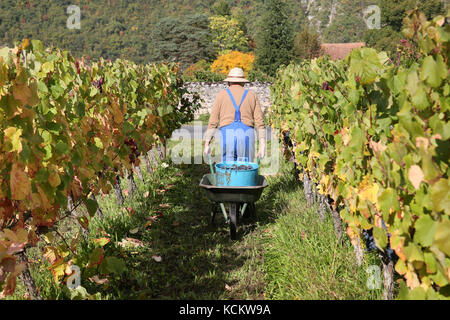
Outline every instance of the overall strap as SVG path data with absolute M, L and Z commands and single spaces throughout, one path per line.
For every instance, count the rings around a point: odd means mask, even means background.
M 248 91 L 249 90 L 245 90 L 244 94 L 240 103 L 239 106 L 237 105 L 231 92 L 228 87 L 227 89 L 226 89 L 228 93 L 235 108 L 235 122 L 239 122 L 241 121 L 241 117 L 240 108 L 247 95 Z

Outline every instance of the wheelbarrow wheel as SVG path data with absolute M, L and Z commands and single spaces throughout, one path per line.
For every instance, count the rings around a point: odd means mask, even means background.
M 230 217 L 229 222 L 230 232 L 230 236 L 232 240 L 236 240 L 237 236 L 236 237 L 237 231 L 237 204 L 235 203 L 230 203 Z

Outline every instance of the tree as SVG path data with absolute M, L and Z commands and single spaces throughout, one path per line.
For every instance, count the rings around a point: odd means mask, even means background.
M 219 55 L 235 50 L 240 51 L 248 51 L 249 48 L 247 39 L 243 31 L 239 27 L 239 22 L 235 19 L 230 17 L 222 16 L 211 16 L 210 19 L 210 26 L 212 33 L 212 40 L 218 54 Z
M 269 75 L 274 76 L 280 66 L 289 64 L 293 56 L 293 30 L 287 10 L 285 2 L 278 0 L 267 0 L 266 9 L 260 21 L 260 31 L 256 40 L 256 64 L 257 68 Z
M 231 14 L 231 8 L 228 1 L 224 0 L 219 0 L 221 1 L 217 1 L 213 6 L 213 11 L 215 15 L 222 16 L 230 16 Z
M 304 28 L 302 32 L 297 34 L 294 45 L 294 56 L 295 60 L 300 61 L 307 59 L 312 59 L 317 57 L 321 55 L 322 53 L 320 36 L 317 32 L 313 30 L 309 30 L 308 28 Z
M 153 48 L 152 57 L 152 61 L 174 61 L 179 62 L 182 68 L 186 68 L 189 65 L 203 59 L 210 62 L 214 57 L 214 49 L 211 36 L 208 17 L 205 15 L 188 15 L 182 18 L 177 18 L 169 17 L 160 20 L 155 27 L 152 34 L 152 44 Z
M 211 71 L 214 72 L 219 73 L 223 75 L 227 75 L 232 68 L 238 67 L 243 69 L 246 76 L 248 75 L 248 72 L 252 70 L 255 58 L 253 54 L 248 54 L 236 51 L 232 51 L 234 52 L 227 53 L 220 56 L 212 63 L 211 67 Z

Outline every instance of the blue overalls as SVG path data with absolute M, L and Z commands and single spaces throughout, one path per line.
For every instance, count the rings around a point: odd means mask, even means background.
M 246 157 L 248 162 L 252 162 L 254 158 L 255 148 L 255 139 L 254 128 L 246 125 L 241 120 L 240 108 L 248 93 L 248 90 L 245 91 L 239 106 L 236 103 L 231 92 L 227 87 L 227 91 L 235 108 L 235 118 L 234 122 L 224 127 L 220 128 L 221 135 L 221 139 L 222 161 L 235 161 L 239 158 Z

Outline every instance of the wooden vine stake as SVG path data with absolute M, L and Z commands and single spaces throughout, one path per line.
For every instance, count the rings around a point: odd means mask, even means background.
M 144 182 L 144 180 L 141 169 L 139 165 L 135 166 L 134 165 L 134 169 L 133 167 L 135 173 L 136 173 L 140 180 Z
M 153 149 L 149 151 L 151 152 L 150 153 L 151 159 L 155 167 L 158 165 L 158 161 L 155 154 L 155 150 Z
M 322 195 L 319 195 L 319 211 L 318 209 L 319 216 L 319 220 L 322 221 L 325 219 L 325 215 L 327 211 L 327 201 L 326 196 Z
M 379 254 L 380 259 L 382 262 L 383 268 L 382 273 L 383 271 L 383 294 L 382 296 L 384 300 L 393 300 L 394 296 L 394 262 L 385 254 L 381 252 Z
M 135 182 L 134 177 L 133 170 L 129 170 L 127 176 L 128 184 L 129 194 L 132 199 L 137 190 L 137 186 Z
M 144 156 L 143 156 L 147 171 L 150 175 L 151 175 L 153 171 L 149 156 L 149 154 L 147 153 L 145 153 Z
M 304 170 L 303 176 L 304 192 L 307 203 L 307 206 L 310 207 L 314 204 L 314 196 L 312 188 L 312 183 L 305 171 Z
M 19 259 L 22 262 L 24 262 L 26 267 L 24 271 L 21 273 L 20 278 L 26 288 L 27 294 L 32 300 L 42 300 L 42 298 L 38 289 L 35 282 L 31 276 L 31 274 L 29 268 L 29 263 L 25 250 L 25 248 L 23 252 L 18 253 Z
M 343 229 L 342 222 L 341 218 L 339 214 L 336 210 L 330 210 L 332 215 L 333 219 L 334 228 L 337 239 L 342 239 L 343 233 Z
M 120 185 L 120 177 L 118 174 L 116 177 L 116 183 L 114 184 L 114 188 L 118 204 L 121 206 L 123 205 L 124 201 L 124 199 Z
M 358 266 L 361 266 L 363 260 L 364 254 L 362 246 L 361 240 L 358 234 L 354 233 L 352 229 L 351 228 L 347 228 L 347 234 L 349 235 L 352 246 L 353 246 L 356 260 Z
M 159 149 L 160 153 L 160 158 L 161 160 L 165 160 L 167 155 L 167 150 L 166 143 L 164 140 L 163 144 L 162 142 Z

